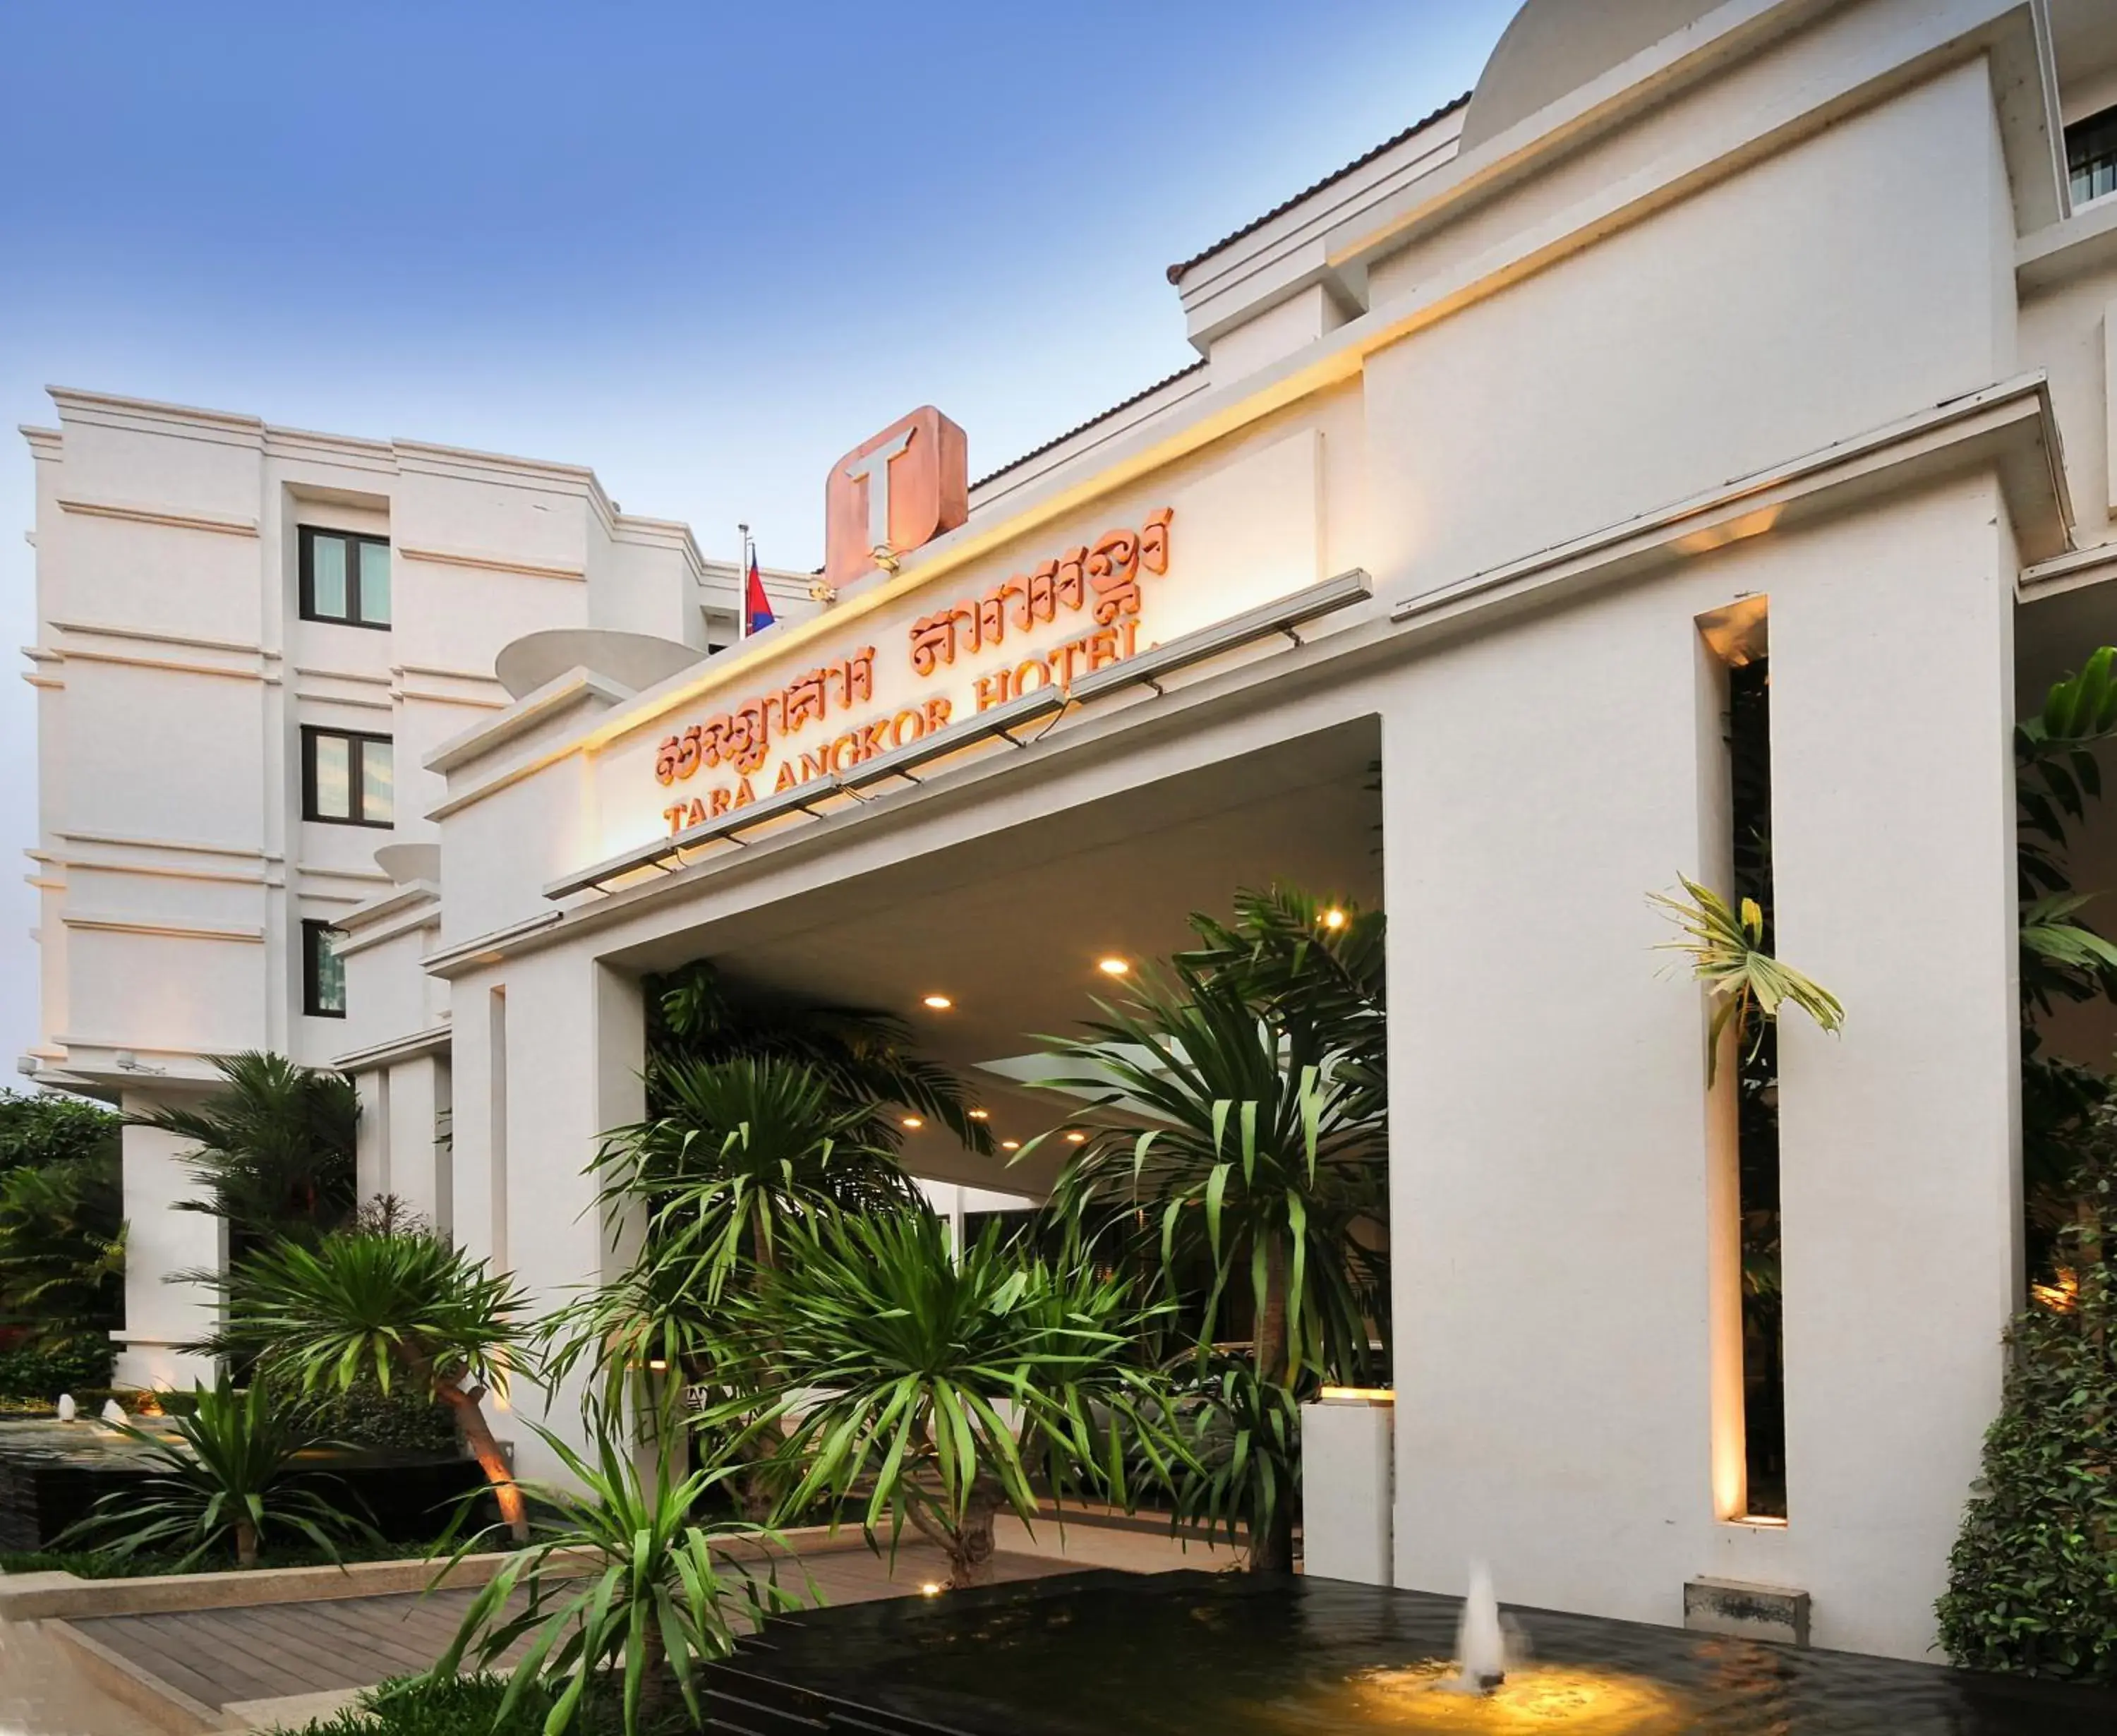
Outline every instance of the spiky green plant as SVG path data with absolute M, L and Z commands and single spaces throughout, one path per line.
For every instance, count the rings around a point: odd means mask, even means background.
M 1188 1359 L 1174 1371 L 1180 1382 L 1174 1407 L 1185 1429 L 1189 1451 L 1174 1482 L 1176 1520 L 1200 1524 L 1210 1536 L 1225 1532 L 1231 1547 L 1272 1537 L 1298 1502 L 1301 1479 L 1300 1402 L 1317 1389 L 1313 1380 L 1293 1386 L 1258 1378 L 1254 1362 L 1247 1358 L 1210 1352 L 1201 1362 Z
M 865 1142 L 869 1110 L 837 1101 L 821 1073 L 808 1064 L 768 1056 L 742 1056 L 721 1062 L 671 1061 L 652 1069 L 661 1115 L 605 1134 L 594 1167 L 602 1182 L 602 1203 L 614 1219 L 634 1204 L 644 1209 L 644 1239 L 658 1257 L 696 1263 L 711 1302 L 743 1258 L 772 1265 L 780 1226 L 823 1209 L 867 1212 L 916 1205 L 919 1192 L 890 1149 Z
M 214 1062 L 226 1087 L 196 1107 L 166 1107 L 130 1118 L 191 1143 L 194 1148 L 184 1158 L 205 1196 L 180 1203 L 180 1209 L 205 1212 L 227 1221 L 238 1255 L 274 1235 L 311 1240 L 343 1224 L 352 1213 L 355 1193 L 355 1130 L 359 1109 L 357 1091 L 344 1073 L 299 1066 L 282 1055 L 251 1050 Z
M 307 1392 L 348 1390 L 366 1378 L 387 1393 L 400 1381 L 449 1407 L 463 1441 L 482 1468 L 503 1515 L 519 1540 L 528 1536 L 523 1498 L 482 1410 L 486 1390 L 505 1383 L 525 1340 L 526 1296 L 514 1283 L 451 1244 L 427 1235 L 340 1232 L 310 1246 L 279 1242 L 241 1263 L 216 1284 L 226 1299 L 221 1347 L 256 1358 L 263 1370 Z
M 987 1156 L 994 1152 L 989 1126 L 968 1114 L 973 1104 L 961 1080 L 946 1068 L 917 1053 L 911 1027 L 889 1013 L 804 1002 L 757 993 L 738 995 L 712 963 L 699 960 L 650 982 L 648 1043 L 651 1058 L 714 1063 L 745 1057 L 790 1061 L 805 1066 L 823 1081 L 833 1107 L 864 1112 L 856 1139 L 865 1146 L 894 1152 L 903 1139 L 894 1109 L 910 1110 L 949 1129 L 969 1149 Z M 649 1108 L 657 1109 L 650 1068 Z
M 525 1697 L 547 1696 L 547 1736 L 557 1736 L 579 1719 L 599 1678 L 620 1680 L 622 1727 L 628 1736 L 658 1724 L 672 1681 L 694 1724 L 703 1721 L 697 1690 L 697 1663 L 725 1656 L 734 1648 L 738 1621 L 754 1628 L 772 1612 L 800 1607 L 800 1599 L 778 1583 L 777 1562 L 785 1546 L 771 1531 L 751 1525 L 699 1524 L 693 1509 L 726 1472 L 708 1469 L 672 1481 L 666 1455 L 655 1455 L 653 1475 L 647 1476 L 599 1410 L 592 1412 L 593 1461 L 543 1429 L 537 1429 L 570 1475 L 570 1484 L 533 1485 L 542 1513 L 536 1543 L 510 1559 L 476 1596 L 430 1679 L 453 1678 L 468 1657 L 482 1671 L 527 1640 L 493 1722 L 503 1727 Z M 730 1567 L 722 1557 L 734 1545 L 763 1571 Z M 480 1540 L 472 1537 L 449 1563 L 450 1567 Z
M 1025 1261 L 992 1230 L 952 1258 L 946 1227 L 927 1214 L 895 1213 L 876 1218 L 823 1217 L 789 1228 L 779 1264 L 750 1291 L 731 1294 L 722 1321 L 715 1378 L 736 1390 L 730 1410 L 745 1417 L 763 1400 L 762 1426 L 782 1434 L 777 1451 L 796 1473 L 785 1505 L 797 1512 L 819 1500 L 860 1503 L 862 1528 L 876 1542 L 886 1522 L 892 1549 L 907 1521 L 943 1551 L 952 1587 L 991 1579 L 994 1518 L 1003 1508 L 1033 1521 L 1039 1485 L 1061 1501 L 1088 1489 L 1122 1504 L 1134 1496 L 1124 1462 L 1128 1443 L 1165 1477 L 1183 1453 L 1165 1416 L 1169 1385 L 1145 1355 L 1151 1311 L 1136 1304 L 1127 1279 L 1100 1272 L 1088 1258 Z
M 1679 875 L 1686 897 L 1649 893 L 1649 898 L 1682 933 L 1684 938 L 1660 944 L 1659 949 L 1681 953 L 1691 960 L 1691 974 L 1707 986 L 1714 1007 L 1709 1032 L 1708 1085 L 1715 1079 L 1720 1039 L 1732 1025 L 1738 1049 L 1752 1050 L 1764 1022 L 1777 1019 L 1783 1006 L 1790 1004 L 1806 1013 L 1824 1032 L 1835 1032 L 1843 1026 L 1844 1009 L 1836 996 L 1765 949 L 1763 912 L 1755 899 L 1744 898 L 1738 912 L 1710 889 Z
M 246 1391 L 235 1391 L 224 1371 L 213 1387 L 197 1386 L 191 1414 L 172 1420 L 173 1442 L 131 1424 L 116 1425 L 121 1433 L 143 1446 L 155 1471 L 141 1484 L 103 1497 L 88 1516 L 61 1535 L 58 1545 L 89 1547 L 117 1560 L 167 1549 L 182 1549 L 178 1572 L 230 1547 L 240 1567 L 251 1567 L 275 1535 L 291 1533 L 305 1539 L 332 1560 L 339 1559 L 334 1538 L 348 1534 L 376 1536 L 370 1527 L 325 1494 L 325 1479 L 297 1467 L 300 1457 L 344 1443 L 325 1440 L 311 1426 L 302 1406 L 255 1380 Z

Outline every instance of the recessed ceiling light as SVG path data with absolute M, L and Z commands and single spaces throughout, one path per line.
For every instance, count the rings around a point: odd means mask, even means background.
M 953 1004 L 952 999 L 948 995 L 936 993 L 925 995 L 923 999 L 923 1004 L 930 1009 L 938 1010 L 947 1010 L 952 1008 Z
M 1011 1151 L 1019 1149 L 1021 1142 L 1012 1139 L 1008 1139 L 1001 1142 L 1002 1149 Z
M 906 1129 L 916 1129 L 924 1125 L 921 1117 L 915 1115 L 907 1115 L 902 1118 L 902 1124 Z
M 1112 976 L 1123 976 L 1129 971 L 1129 962 L 1122 958 L 1112 956 L 1101 958 L 1097 964 L 1100 971 Z
M 989 1110 L 980 1107 L 970 1109 L 967 1112 L 968 1118 L 974 1120 L 983 1121 L 989 1119 Z
M 1078 1130 L 1070 1130 L 1065 1136 L 1070 1143 L 1084 1143 L 1088 1136 L 1085 1133 Z

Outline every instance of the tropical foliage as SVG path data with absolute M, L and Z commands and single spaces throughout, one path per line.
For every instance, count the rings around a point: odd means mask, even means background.
M 1183 1425 L 1188 1452 L 1178 1459 L 1173 1490 L 1177 1521 L 1200 1526 L 1210 1536 L 1224 1533 L 1231 1545 L 1275 1535 L 1298 1504 L 1300 1457 L 1300 1405 L 1320 1384 L 1311 1378 L 1285 1384 L 1260 1378 L 1251 1359 L 1211 1352 L 1201 1360 L 1187 1359 L 1174 1370 L 1180 1382 L 1171 1407 Z
M 2096 1112 L 2087 1166 L 2075 1180 L 2080 1208 L 2057 1236 L 2058 1272 L 2013 1327 L 2003 1409 L 1986 1438 L 1983 1472 L 1950 1560 L 1950 1589 L 1938 1604 L 1942 1643 L 1955 1662 L 1978 1669 L 2025 1672 L 2104 1683 L 2117 1683 L 2117 1486 L 2110 1471 L 2117 1436 L 2117 1110 L 2106 1106 Z
M 299 1457 L 335 1444 L 317 1436 L 299 1405 L 290 1405 L 258 1381 L 238 1392 L 224 1373 L 214 1387 L 198 1387 L 190 1414 L 172 1420 L 173 1441 L 126 1424 L 119 1430 L 144 1447 L 155 1471 L 142 1484 L 103 1497 L 88 1517 L 61 1535 L 59 1547 L 88 1546 L 121 1560 L 145 1554 L 177 1553 L 180 1572 L 217 1553 L 232 1550 L 240 1567 L 252 1567 L 276 1536 L 297 1535 L 334 1561 L 337 1540 L 351 1533 L 373 1534 L 331 1497 L 327 1479 L 299 1467 Z
M 1783 1006 L 1791 1004 L 1806 1014 L 1824 1032 L 1835 1032 L 1843 1026 L 1844 1009 L 1833 995 L 1773 955 L 1766 940 L 1764 913 L 1757 899 L 1744 897 L 1738 910 L 1708 888 L 1680 875 L 1684 897 L 1651 893 L 1649 898 L 1681 930 L 1683 938 L 1663 943 L 1663 949 L 1681 953 L 1691 959 L 1692 976 L 1707 985 L 1713 1008 L 1708 1041 L 1708 1083 L 1714 1078 L 1721 1037 L 1732 1026 L 1738 1052 L 1754 1056 L 1767 1023 L 1778 1018 Z
M 449 1407 L 463 1441 L 483 1470 L 504 1517 L 519 1540 L 528 1535 L 523 1498 L 484 1415 L 481 1403 L 489 1387 L 504 1387 L 525 1339 L 526 1296 L 514 1283 L 451 1244 L 427 1235 L 339 1232 L 311 1246 L 284 1240 L 240 1263 L 218 1285 L 225 1297 L 225 1321 L 219 1348 L 256 1359 L 260 1369 L 307 1393 L 347 1391 L 367 1380 L 385 1394 L 399 1382 Z
M 991 1577 L 994 1518 L 1003 1509 L 1034 1521 L 1040 1488 L 1061 1502 L 1086 1489 L 1123 1504 L 1133 1497 L 1124 1461 L 1128 1444 L 1166 1479 L 1181 1455 L 1166 1420 L 1168 1388 L 1143 1354 L 1150 1320 L 1125 1277 L 1101 1273 L 1088 1258 L 1026 1261 L 990 1232 L 952 1259 L 947 1227 L 926 1213 L 899 1212 L 869 1218 L 832 1215 L 789 1227 L 777 1264 L 753 1289 L 730 1295 L 720 1323 L 717 1377 L 740 1394 L 773 1396 L 760 1422 L 792 1471 L 787 1507 L 855 1503 L 871 1541 L 887 1527 L 892 1548 L 906 1521 L 945 1553 L 952 1587 L 985 1583 Z M 737 1398 L 731 1406 L 747 1417 L 751 1401 Z
M 657 1069 L 662 1115 L 607 1135 L 597 1165 L 604 1183 L 602 1203 L 616 1217 L 635 1204 L 643 1209 L 645 1238 L 657 1258 L 694 1266 L 710 1302 L 743 1259 L 773 1265 L 781 1226 L 820 1211 L 869 1212 L 911 1206 L 920 1196 L 890 1147 L 865 1143 L 873 1118 L 865 1106 L 847 1106 L 815 1066 L 775 1056 L 744 1056 L 722 1062 L 674 1061 Z
M 215 1062 L 227 1087 L 197 1107 L 167 1107 L 133 1118 L 191 1143 L 186 1160 L 204 1197 L 181 1203 L 180 1208 L 209 1213 L 228 1221 L 232 1254 L 238 1257 L 275 1236 L 310 1241 L 343 1225 L 353 1213 L 355 1193 L 355 1131 L 359 1105 L 353 1083 L 342 1073 L 303 1068 L 279 1055 L 252 1050 Z
M 0 1322 L 21 1330 L 27 1349 L 45 1354 L 75 1352 L 82 1345 L 104 1341 L 122 1318 L 124 1230 L 118 1117 L 91 1104 L 51 1094 L 28 1097 L 0 1094 Z M 101 1374 L 91 1384 L 108 1378 L 108 1350 Z M 20 1391 L 20 1386 L 0 1383 L 0 1390 Z
M 907 1110 L 948 1129 L 971 1150 L 989 1155 L 993 1150 L 989 1129 L 969 1114 L 973 1106 L 961 1083 L 950 1071 L 916 1052 L 910 1027 L 892 1015 L 758 995 L 737 996 L 713 964 L 699 960 L 649 983 L 649 1115 L 660 1114 L 659 1084 L 666 1063 L 758 1058 L 799 1062 L 819 1078 L 833 1106 L 865 1111 L 852 1142 L 867 1148 L 896 1152 L 903 1138 L 894 1109 Z
M 1191 1326 L 1201 1357 L 1220 1337 L 1232 1302 L 1248 1304 L 1253 1379 L 1277 1391 L 1243 1400 L 1251 1423 L 1289 1417 L 1296 1387 L 1317 1376 L 1358 1380 L 1377 1365 L 1376 1332 L 1386 1332 L 1386 1073 L 1382 918 L 1280 888 L 1241 896 L 1234 924 L 1194 917 L 1202 946 L 1142 976 L 1124 1002 L 1102 1004 L 1083 1037 L 1045 1040 L 1056 1066 L 1040 1084 L 1086 1101 L 1086 1136 L 1060 1174 L 1053 1207 L 1077 1224 L 1130 1226 L 1174 1295 L 1190 1273 L 1203 1275 Z M 1207 1484 L 1220 1512 L 1238 1492 L 1257 1501 L 1247 1514 L 1252 1567 L 1267 1571 L 1290 1567 L 1298 1440 L 1291 1427 L 1224 1428 L 1243 1464 L 1224 1463 Z M 1243 1394 L 1230 1369 L 1203 1363 L 1194 1376 L 1209 1414 Z
M 435 1682 L 454 1677 L 468 1659 L 482 1671 L 527 1641 L 491 1723 L 505 1728 L 524 1702 L 547 1704 L 542 1729 L 551 1736 L 574 1725 L 593 1693 L 618 1686 L 626 1736 L 657 1724 L 672 1682 L 694 1725 L 703 1721 L 697 1688 L 697 1663 L 727 1655 L 742 1625 L 754 1628 L 768 1613 L 797 1607 L 800 1600 L 778 1584 L 773 1558 L 778 1540 L 753 1526 L 700 1525 L 693 1511 L 723 1472 L 705 1471 L 672 1481 L 667 1455 L 656 1454 L 651 1479 L 616 1442 L 617 1433 L 600 1414 L 593 1417 L 597 1457 L 588 1461 L 554 1435 L 538 1430 L 570 1476 L 570 1484 L 535 1487 L 540 1509 L 549 1513 L 533 1545 L 514 1556 L 473 1599 L 454 1639 L 431 1674 Z M 716 1558 L 733 1548 L 749 1557 L 754 1572 Z

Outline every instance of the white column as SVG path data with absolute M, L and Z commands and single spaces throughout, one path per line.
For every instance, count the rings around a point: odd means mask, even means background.
M 186 1353 L 178 1347 L 210 1335 L 216 1322 L 216 1298 L 202 1286 L 168 1281 L 179 1271 L 219 1271 L 224 1258 L 224 1225 L 214 1216 L 176 1209 L 178 1202 L 199 1197 L 201 1191 L 180 1157 L 187 1143 L 156 1129 L 127 1124 L 122 1131 L 122 1163 L 127 1223 L 125 1322 L 113 1378 L 122 1386 L 183 1387 L 214 1378 L 212 1359 Z M 145 1113 L 162 1105 L 142 1094 L 127 1092 L 122 1104 L 126 1114 Z
M 643 1115 L 643 1009 L 638 984 L 578 951 L 533 955 L 510 965 L 507 980 L 505 1160 L 508 1263 L 541 1312 L 552 1310 L 622 1267 L 628 1250 L 613 1245 L 596 1204 L 597 1181 L 587 1170 L 604 1130 Z M 546 1403 L 532 1388 L 517 1390 L 516 1410 L 577 1444 L 586 1440 L 580 1395 L 575 1385 Z M 556 1476 L 556 1458 L 525 1429 L 516 1435 L 518 1462 L 530 1476 Z
M 2012 770 L 2013 556 L 1996 488 L 1976 482 L 1861 522 L 1835 542 L 1830 570 L 1772 601 L 1771 653 L 1775 893 L 1779 954 L 1838 995 L 1847 1009 L 1843 1037 L 1827 1037 L 1796 1014 L 1781 1023 L 1780 1117 L 1790 1558 L 1796 1573 L 1777 1580 L 1812 1592 L 1818 1646 L 1916 1657 L 1927 1654 L 1950 1549 L 2002 1385 L 2001 1335 L 2021 1296 L 2017 919 Z

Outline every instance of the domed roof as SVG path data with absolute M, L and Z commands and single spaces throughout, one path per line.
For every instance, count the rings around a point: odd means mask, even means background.
M 1723 0 L 1525 0 L 1484 67 L 1463 126 L 1460 149 L 1466 152 L 1715 9 Z

